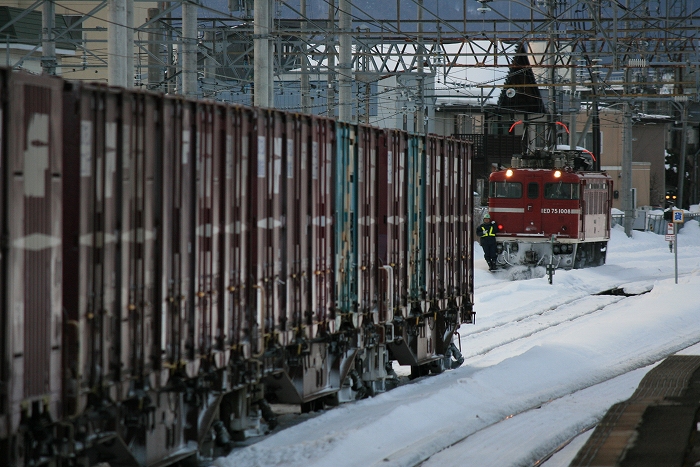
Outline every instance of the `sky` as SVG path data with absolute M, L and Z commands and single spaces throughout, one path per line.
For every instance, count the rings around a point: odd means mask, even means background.
M 630 397 L 645 374 L 666 357 L 679 352 L 700 355 L 700 265 L 700 227 L 695 220 L 687 222 L 678 237 L 678 281 L 675 277 L 675 258 L 663 236 L 635 230 L 629 239 L 619 225 L 612 230 L 605 266 L 571 271 L 557 271 L 550 286 L 543 270 L 528 272 L 524 268 L 490 274 L 479 247 L 475 246 L 475 295 L 476 325 L 462 325 L 459 343 L 466 360 L 460 368 L 438 375 L 425 377 L 375 397 L 336 407 L 290 428 L 277 431 L 260 442 L 231 452 L 228 457 L 212 461 L 215 467 L 267 466 L 412 466 L 424 461 L 424 466 L 528 466 L 542 460 L 545 467 L 567 466 L 610 406 Z M 631 297 L 597 294 L 615 287 L 623 288 Z M 400 374 L 410 374 L 410 369 L 396 368 Z

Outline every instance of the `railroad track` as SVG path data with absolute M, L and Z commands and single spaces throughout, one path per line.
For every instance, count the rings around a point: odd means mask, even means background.
M 463 368 L 434 376 L 424 377 L 405 383 L 411 385 L 418 384 L 419 392 L 426 397 L 447 387 L 462 384 L 464 388 L 474 388 L 472 377 L 488 367 L 498 364 L 504 360 L 524 353 L 534 345 L 532 339 L 547 343 L 547 332 L 554 336 L 579 323 L 590 326 L 596 321 L 596 315 L 604 312 L 610 307 L 652 290 L 655 277 L 632 282 L 601 285 L 601 290 L 593 294 L 569 290 L 568 295 L 557 298 L 546 297 L 539 301 L 539 307 L 524 304 L 508 310 L 509 320 L 503 316 L 485 320 L 483 311 L 476 326 L 464 326 L 460 340 L 465 359 Z M 600 395 L 609 382 L 626 380 L 631 387 L 640 380 L 647 366 L 665 357 L 666 353 L 655 352 L 628 364 L 616 364 L 613 373 L 592 378 L 593 382 L 567 383 L 566 393 L 557 394 L 530 404 L 520 404 L 507 416 L 494 418 L 494 410 L 488 412 L 482 422 L 465 421 L 468 427 L 447 423 L 444 429 L 437 429 L 418 438 L 408 446 L 387 455 L 375 465 L 387 466 L 440 465 L 439 459 L 463 445 L 484 445 L 494 431 L 499 431 L 504 425 L 512 426 L 511 432 L 528 435 L 537 424 L 537 416 L 545 410 L 554 410 L 562 404 L 570 403 L 580 394 L 596 393 L 592 400 L 602 401 L 599 417 L 607 410 L 606 398 Z M 539 456 L 519 465 L 531 465 L 551 454 L 558 447 L 566 443 L 584 428 L 596 423 L 597 419 L 584 414 L 575 423 L 564 426 L 555 439 L 548 439 L 544 434 Z M 381 413 L 389 412 L 392 406 L 405 408 L 416 403 L 416 397 L 400 401 L 401 397 L 389 396 L 384 405 L 377 406 L 378 400 L 368 404 L 358 404 L 355 410 L 364 421 L 377 415 L 376 409 L 382 406 Z M 515 294 L 512 288 L 503 290 L 507 283 L 500 283 L 477 289 L 477 293 Z M 612 404 L 618 395 L 612 398 L 606 393 Z M 323 420 L 333 420 L 338 417 L 332 416 Z M 511 288 L 521 286 L 510 282 Z M 351 424 L 345 428 L 352 432 Z M 304 414 L 313 418 L 316 414 Z M 674 353 L 678 348 L 667 350 Z M 441 465 L 452 465 L 448 462 Z
M 619 286 L 593 294 L 583 294 L 563 299 L 558 302 L 524 314 L 518 314 L 517 309 L 528 308 L 528 304 L 511 311 L 518 316 L 507 322 L 500 322 L 480 328 L 461 336 L 462 353 L 465 358 L 464 366 L 490 366 L 520 351 L 513 348 L 521 343 L 524 348 L 529 345 L 526 341 L 537 334 L 551 331 L 555 328 L 602 311 L 607 307 L 637 295 L 626 296 L 618 294 Z M 385 457 L 383 465 L 421 465 L 432 457 L 430 447 L 439 433 L 419 441 L 408 452 L 404 450 Z M 487 439 L 489 431 L 497 430 L 500 423 L 514 424 L 517 418 L 541 408 L 543 403 L 531 407 L 527 407 L 503 419 L 465 436 L 454 442 L 453 446 L 474 438 L 481 440 Z M 652 287 L 646 280 L 639 283 L 629 283 L 630 288 L 637 288 L 642 294 L 651 291 Z M 499 350 L 505 350 L 499 356 Z
M 431 466 L 448 465 L 458 459 L 462 465 L 477 465 L 483 457 L 468 458 L 470 452 L 481 452 L 493 443 L 493 450 L 503 457 L 492 459 L 494 465 L 518 465 L 537 466 L 541 465 L 583 433 L 594 427 L 610 405 L 625 397 L 625 391 L 639 383 L 642 377 L 656 364 L 677 351 L 677 349 L 659 356 L 652 361 L 642 360 L 633 363 L 631 369 L 621 374 L 614 374 L 604 380 L 579 387 L 568 393 L 545 402 L 526 407 L 453 441 L 450 445 L 438 453 L 430 454 L 429 446 L 443 434 L 438 433 L 414 444 L 409 451 L 403 450 L 386 457 L 381 466 Z M 584 317 L 592 317 L 612 305 L 653 290 L 648 280 L 624 284 L 635 293 L 625 293 L 621 286 L 610 288 L 597 294 L 572 298 L 520 317 L 510 322 L 494 324 L 462 336 L 461 341 L 465 358 L 464 366 L 490 366 L 519 351 L 513 348 L 521 343 L 526 347 L 525 341 L 539 333 L 550 332 Z M 576 404 L 599 404 L 598 417 L 591 418 L 590 414 L 576 414 Z M 563 419 L 560 426 L 543 425 L 538 419 L 551 419 L 554 413 L 573 414 L 569 420 Z M 522 452 L 530 453 L 534 440 L 542 445 L 536 457 L 524 455 L 519 458 Z M 508 439 L 509 446 L 504 445 L 503 439 Z M 450 454 L 450 450 L 456 450 L 457 454 Z M 495 355 L 504 349 L 503 355 Z

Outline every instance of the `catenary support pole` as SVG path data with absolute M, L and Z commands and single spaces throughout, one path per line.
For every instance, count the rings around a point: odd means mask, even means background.
M 254 105 L 261 107 L 271 107 L 273 103 L 272 98 L 272 89 L 270 89 L 270 85 L 272 73 L 272 56 L 270 52 L 271 19 L 271 0 L 257 0 L 255 3 L 254 18 L 254 34 L 253 38 L 254 46 Z
M 343 122 L 352 122 L 352 83 L 353 79 L 352 58 L 351 13 L 351 4 L 350 0 L 339 0 L 339 61 L 337 69 L 338 70 L 339 92 L 339 120 Z
M 310 96 L 310 86 L 308 68 L 307 45 L 308 36 L 304 32 L 308 28 L 307 15 L 307 0 L 300 0 L 300 9 L 302 17 L 301 26 L 302 33 L 301 40 L 301 107 L 302 113 L 306 114 L 311 113 Z
M 335 23 L 335 6 L 336 0 L 328 0 L 328 23 L 333 32 L 328 34 L 327 35 L 326 53 L 327 67 L 326 111 L 326 115 L 330 117 L 335 117 L 335 88 L 336 72 L 335 68 L 336 60 L 336 46 Z
M 414 130 L 419 133 L 425 133 L 425 120 L 423 111 L 425 104 L 425 88 L 424 65 L 425 58 L 424 53 L 423 22 L 423 0 L 418 0 L 417 10 L 417 68 L 418 98 L 416 108 L 416 122 Z
M 182 2 L 182 39 L 181 44 L 182 66 L 182 90 L 180 94 L 193 98 L 197 96 L 197 5 L 188 1 Z
M 109 5 L 109 16 L 110 22 L 108 28 L 108 58 L 109 70 L 108 81 L 110 86 L 126 87 L 127 83 L 127 53 L 126 30 L 127 19 L 126 6 L 126 0 L 110 0 Z
M 41 64 L 44 74 L 52 75 L 56 75 L 56 60 L 54 35 L 55 25 L 55 4 L 53 0 L 46 0 L 43 5 L 42 18 L 42 53 Z
M 134 88 L 135 76 L 134 40 L 134 0 L 126 0 L 126 5 L 125 50 L 126 59 L 125 80 L 125 87 L 130 88 Z

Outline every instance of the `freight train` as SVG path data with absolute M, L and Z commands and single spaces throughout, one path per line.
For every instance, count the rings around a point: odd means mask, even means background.
M 413 376 L 437 373 L 462 363 L 453 339 L 461 323 L 473 323 L 473 209 L 470 143 L 454 139 L 338 122 L 332 119 L 268 109 L 244 107 L 2 70 L 0 74 L 1 245 L 0 456 L 10 466 L 82 466 L 106 463 L 112 467 L 181 465 L 212 455 L 216 446 L 270 430 L 274 423 L 269 402 L 300 404 L 305 411 L 381 393 L 397 383 L 392 364 L 410 365 Z
M 517 265 L 540 266 L 566 270 L 605 264 L 608 241 L 610 237 L 613 190 L 613 181 L 606 173 L 587 170 L 591 165 L 591 155 L 580 149 L 573 150 L 568 147 L 551 150 L 539 149 L 525 155 L 513 157 L 510 167 L 490 173 L 488 207 L 493 219 L 500 228 L 497 237 L 497 267 L 506 268 Z

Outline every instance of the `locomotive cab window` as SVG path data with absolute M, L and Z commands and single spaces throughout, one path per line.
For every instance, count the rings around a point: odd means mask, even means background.
M 545 199 L 571 200 L 575 200 L 579 199 L 579 188 L 578 184 L 572 183 L 556 182 L 558 183 L 546 183 L 544 187 L 544 195 Z
M 490 196 L 497 198 L 522 198 L 522 184 L 518 182 L 490 182 Z
M 535 182 L 532 182 L 528 183 L 527 193 L 529 199 L 535 199 L 539 198 L 539 183 Z

